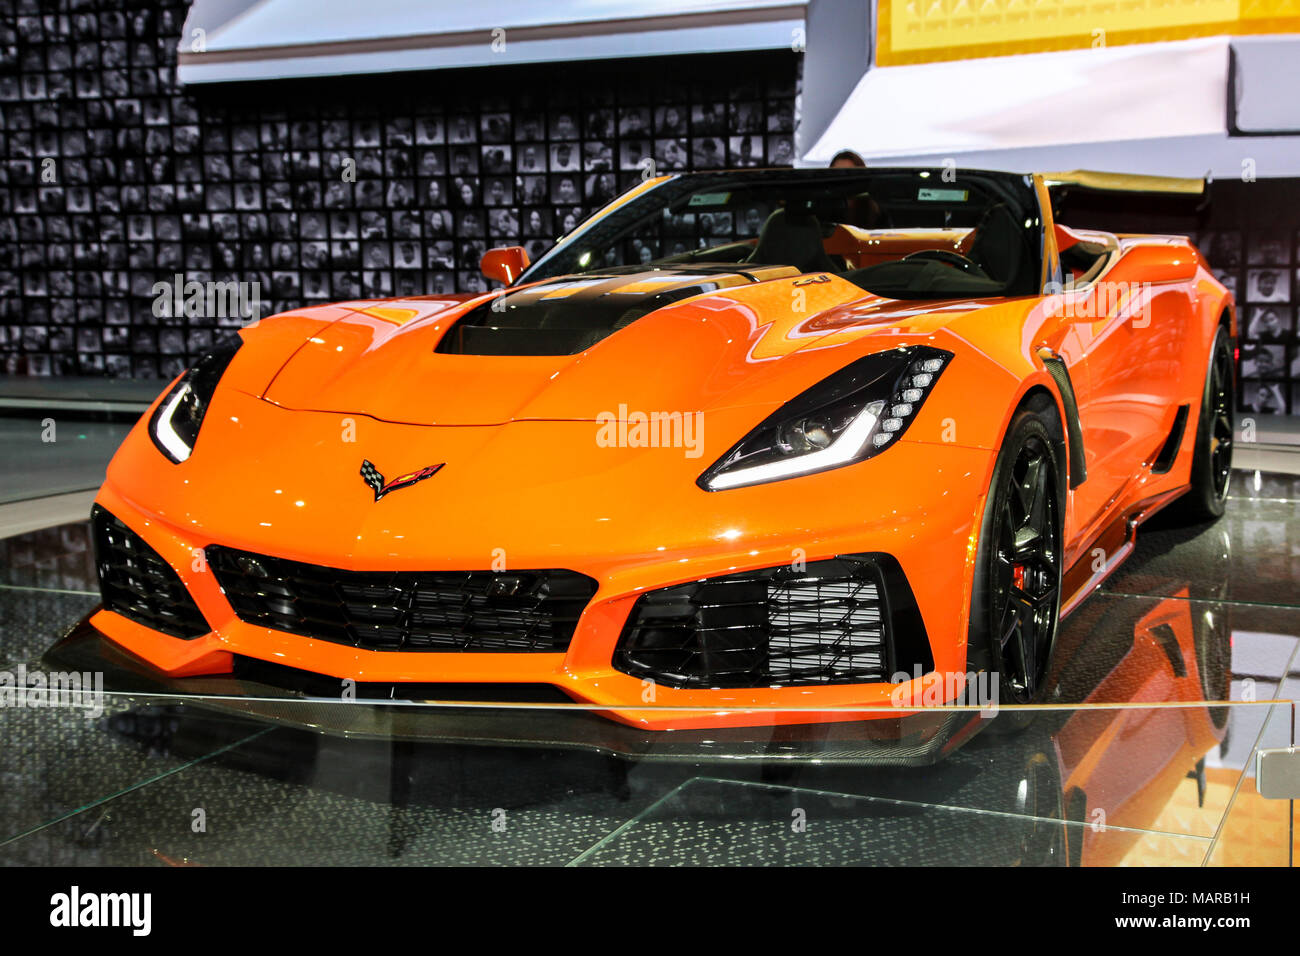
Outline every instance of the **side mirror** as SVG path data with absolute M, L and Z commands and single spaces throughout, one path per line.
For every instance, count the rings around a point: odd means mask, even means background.
M 509 246 L 490 249 L 480 259 L 480 270 L 487 279 L 501 282 L 509 287 L 529 265 L 529 258 L 523 246 Z

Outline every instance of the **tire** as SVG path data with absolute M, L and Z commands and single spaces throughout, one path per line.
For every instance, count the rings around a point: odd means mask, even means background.
M 972 598 L 968 656 L 973 671 L 990 670 L 998 680 L 998 705 L 1042 703 L 1060 619 L 1063 554 L 1063 510 L 1064 492 L 1060 429 L 1051 401 L 1021 407 L 1013 418 L 996 461 L 980 531 Z M 1032 722 L 1034 711 L 1001 711 L 989 730 L 1016 732 Z
M 1197 524 L 1215 520 L 1224 513 L 1231 465 L 1234 431 L 1235 372 L 1232 341 L 1228 329 L 1220 325 L 1213 340 L 1198 421 L 1190 478 L 1191 487 L 1169 510 L 1174 523 Z

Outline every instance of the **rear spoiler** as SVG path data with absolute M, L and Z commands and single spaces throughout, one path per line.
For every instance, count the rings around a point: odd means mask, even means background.
M 1078 170 L 1066 172 L 1040 173 L 1041 177 L 1049 189 L 1074 186 L 1086 189 L 1119 192 L 1158 193 L 1201 196 L 1206 192 L 1206 180 L 1202 178 L 1184 178 Z
M 1038 173 L 1049 193 L 1054 221 L 1072 226 L 1118 233 L 1169 233 L 1181 234 L 1201 231 L 1208 221 L 1211 193 L 1205 178 L 1183 178 L 1076 170 L 1070 172 Z

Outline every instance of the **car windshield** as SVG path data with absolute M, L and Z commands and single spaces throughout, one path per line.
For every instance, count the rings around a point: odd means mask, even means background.
M 737 272 L 764 265 L 835 274 L 872 293 L 893 298 L 930 299 L 1029 295 L 1039 291 L 1042 224 L 1031 177 L 1013 174 L 912 168 L 906 169 L 773 170 L 687 174 L 669 178 L 596 214 L 559 242 L 521 275 L 521 283 L 617 268 L 732 265 Z

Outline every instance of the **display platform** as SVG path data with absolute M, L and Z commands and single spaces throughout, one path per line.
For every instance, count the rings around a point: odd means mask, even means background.
M 1224 518 L 1191 531 L 1163 526 L 1158 516 L 1142 528 L 1134 555 L 1062 624 L 1049 704 L 1029 714 L 1004 707 L 991 719 L 972 709 L 913 712 L 893 734 L 893 745 L 927 744 L 922 766 L 879 766 L 883 720 L 860 720 L 691 734 L 639 732 L 577 705 L 537 702 L 339 700 L 281 687 L 257 673 L 169 682 L 138 668 L 74 626 L 99 604 L 86 524 L 73 524 L 0 540 L 0 672 L 82 670 L 103 673 L 104 692 L 81 707 L 0 707 L 0 862 L 7 865 L 570 864 L 773 864 L 1290 865 L 1293 855 L 1294 806 L 1258 795 L 1253 776 L 1257 749 L 1291 745 L 1300 680 L 1300 477 L 1289 474 L 1235 471 Z

